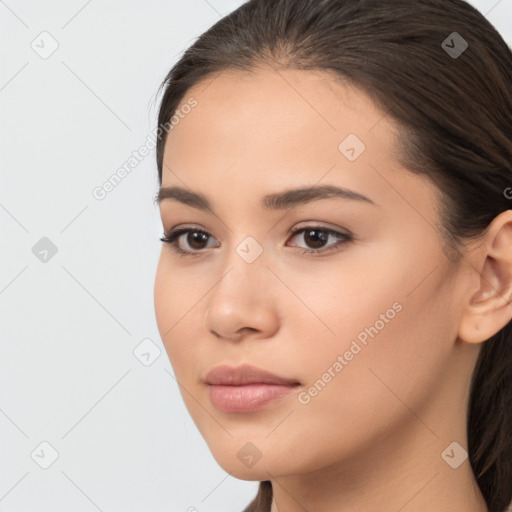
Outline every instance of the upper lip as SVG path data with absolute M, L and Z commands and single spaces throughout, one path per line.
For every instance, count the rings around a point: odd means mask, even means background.
M 267 371 L 250 365 L 245 364 L 237 367 L 232 367 L 225 365 L 216 366 L 205 376 L 205 383 L 213 385 L 242 385 L 254 383 L 262 383 L 286 385 L 291 385 L 300 384 L 298 381 L 273 374 Z

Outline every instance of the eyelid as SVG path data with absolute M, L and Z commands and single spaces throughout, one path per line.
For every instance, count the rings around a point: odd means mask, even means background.
M 300 223 L 296 224 L 288 230 L 288 234 L 294 234 L 303 229 L 309 228 L 312 229 L 317 229 L 326 231 L 335 232 L 344 235 L 353 237 L 352 233 L 347 229 L 331 225 L 325 225 L 321 222 L 312 220 L 310 221 L 301 221 Z

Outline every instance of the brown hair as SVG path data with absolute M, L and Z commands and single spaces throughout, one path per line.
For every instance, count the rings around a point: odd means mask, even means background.
M 492 24 L 478 11 L 464 0 L 250 0 L 220 20 L 199 37 L 172 68 L 160 86 L 165 88 L 158 116 L 159 127 L 169 122 L 186 93 L 194 84 L 227 70 L 253 70 L 258 63 L 297 69 L 323 70 L 366 91 L 381 109 L 401 125 L 399 162 L 412 172 L 429 176 L 443 194 L 440 206 L 441 230 L 447 246 L 455 250 L 454 263 L 463 255 L 458 250 L 466 239 L 478 239 L 497 215 L 511 207 L 512 170 L 512 52 Z M 490 512 L 503 512 L 512 499 L 512 321 L 483 344 L 471 381 L 467 428 L 469 461 Z M 260 482 L 258 494 L 243 512 L 269 512 L 272 498 L 271 481 Z M 157 163 L 160 185 L 166 135 L 157 141 Z

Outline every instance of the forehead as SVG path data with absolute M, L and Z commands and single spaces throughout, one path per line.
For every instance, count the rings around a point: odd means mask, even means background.
M 213 194 L 242 193 L 259 196 L 295 185 L 313 185 L 323 180 L 357 190 L 374 197 L 391 196 L 396 201 L 396 192 L 390 192 L 389 173 L 399 174 L 395 180 L 419 180 L 417 176 L 400 168 L 394 157 L 398 125 L 379 108 L 365 92 L 336 79 L 329 72 L 275 68 L 262 66 L 252 72 L 228 71 L 207 78 L 188 90 L 177 111 L 192 98 L 198 103 L 195 107 L 188 109 L 169 133 L 165 146 L 162 186 L 179 185 L 202 191 L 211 190 Z
M 398 130 L 397 125 L 378 108 L 367 94 L 325 71 L 302 70 L 274 68 L 267 65 L 260 65 L 251 72 L 230 70 L 209 77 L 189 89 L 178 107 L 177 112 L 192 96 L 198 104 L 185 115 L 180 115 L 181 121 L 169 134 L 165 151 L 177 156 L 178 152 L 192 149 L 188 141 L 203 144 L 212 143 L 232 154 L 240 150 L 247 156 L 249 151 L 261 150 L 264 146 L 267 152 L 279 148 L 305 153 L 306 149 L 320 153 L 330 153 L 338 151 L 338 146 L 349 134 L 355 134 L 368 148 L 390 153 Z M 300 143 L 312 137 L 314 143 L 303 147 Z M 242 148 L 236 142 L 244 142 Z

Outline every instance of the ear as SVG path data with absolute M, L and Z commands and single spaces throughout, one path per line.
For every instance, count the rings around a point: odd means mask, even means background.
M 496 216 L 488 227 L 482 242 L 478 243 L 478 248 L 466 256 L 477 275 L 477 286 L 468 291 L 467 300 L 460 322 L 458 336 L 461 340 L 471 343 L 479 343 L 488 339 L 498 332 L 512 320 L 512 210 L 507 210 Z

